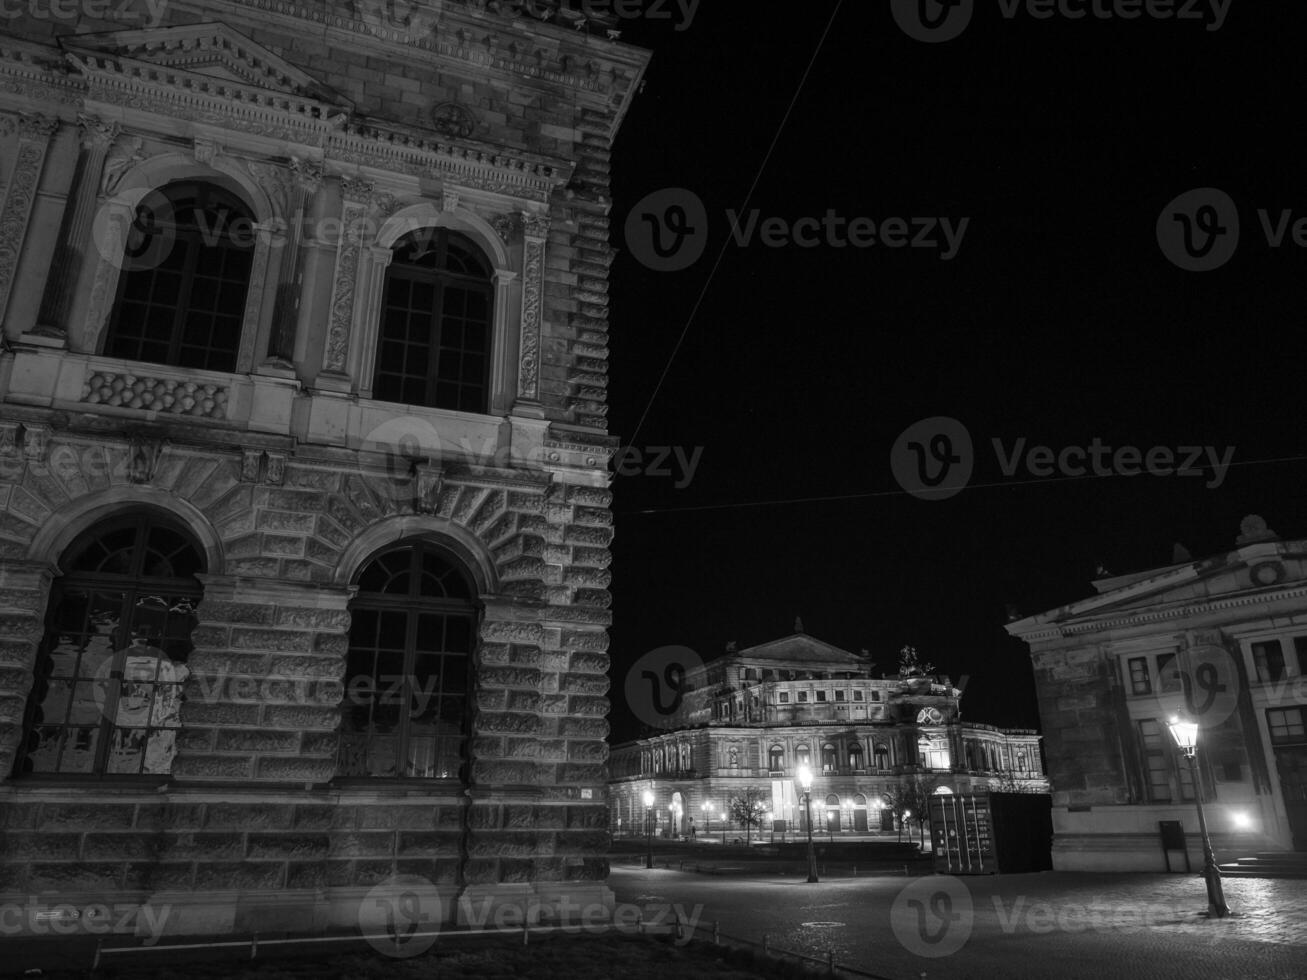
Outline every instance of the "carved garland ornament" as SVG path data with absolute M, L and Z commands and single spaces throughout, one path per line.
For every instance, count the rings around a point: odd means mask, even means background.
M 6 306 L 27 224 L 33 203 L 50 136 L 58 125 L 57 119 L 23 114 L 18 120 L 19 148 L 12 175 L 0 211 L 0 316 Z
M 362 251 L 363 225 L 371 203 L 372 184 L 357 178 L 347 178 L 341 183 L 346 204 L 343 216 L 343 233 L 339 251 L 327 338 L 324 369 L 339 374 L 344 374 L 349 345 L 349 339 L 352 322 L 359 263 Z

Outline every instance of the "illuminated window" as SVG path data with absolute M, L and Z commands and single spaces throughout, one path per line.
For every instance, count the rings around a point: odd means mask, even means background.
M 1132 693 L 1136 695 L 1142 695 L 1151 693 L 1151 682 L 1148 667 L 1147 657 L 1130 658 L 1128 663 L 1131 688 Z
M 135 514 L 104 523 L 75 541 L 59 564 L 66 574 L 55 580 L 50 602 L 49 626 L 36 660 L 34 683 L 26 714 L 26 738 L 20 748 L 14 772 L 98 775 L 161 775 L 169 773 L 175 753 L 187 659 L 202 590 L 196 574 L 205 570 L 200 551 L 185 532 L 148 514 Z

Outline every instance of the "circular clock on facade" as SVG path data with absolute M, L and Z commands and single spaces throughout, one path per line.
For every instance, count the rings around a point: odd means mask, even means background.
M 1251 575 L 1254 582 L 1263 585 L 1272 585 L 1278 583 L 1283 576 L 1283 566 L 1278 562 L 1270 561 L 1255 565 L 1251 570 Z
M 917 724 L 922 725 L 937 725 L 943 723 L 944 716 L 940 710 L 933 707 L 921 709 L 917 717 Z

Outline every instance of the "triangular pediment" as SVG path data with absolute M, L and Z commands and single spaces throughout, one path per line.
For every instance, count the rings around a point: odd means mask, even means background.
M 338 106 L 352 108 L 352 104 L 312 75 L 225 24 L 210 22 L 172 27 L 121 31 L 63 37 L 60 42 L 66 50 L 133 60 L 288 95 L 318 100 Z
M 1159 622 L 1189 610 L 1226 604 L 1249 604 L 1307 588 L 1307 542 L 1255 544 L 1205 560 L 1180 563 L 1138 573 L 1117 576 L 1094 583 L 1099 594 L 1008 624 L 1008 631 L 1020 636 L 1050 628 L 1076 632 L 1137 619 Z

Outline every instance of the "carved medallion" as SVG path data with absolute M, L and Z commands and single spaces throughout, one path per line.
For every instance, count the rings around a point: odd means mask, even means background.
M 446 102 L 435 105 L 431 110 L 429 117 L 431 128 L 448 138 L 468 138 L 475 129 L 476 121 L 471 112 L 462 106 L 452 102 Z

